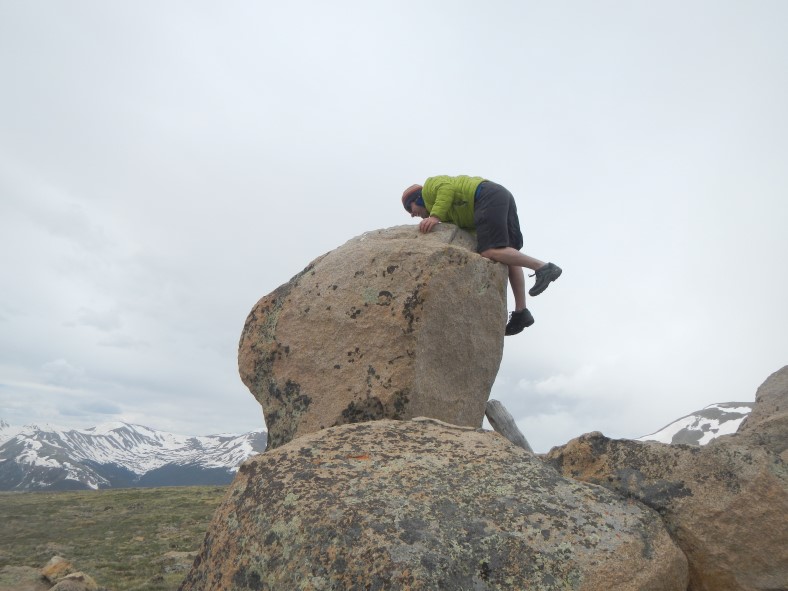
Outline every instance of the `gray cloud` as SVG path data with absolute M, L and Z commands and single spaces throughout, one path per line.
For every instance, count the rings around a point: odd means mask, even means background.
M 64 359 L 55 359 L 44 364 L 41 368 L 40 374 L 47 383 L 58 386 L 69 386 L 80 383 L 85 375 L 84 369 L 75 366 Z
M 68 405 L 58 408 L 59 412 L 65 416 L 91 420 L 98 416 L 105 415 L 115 416 L 121 414 L 123 410 L 119 405 L 114 404 L 101 400 L 85 401 L 77 406 Z

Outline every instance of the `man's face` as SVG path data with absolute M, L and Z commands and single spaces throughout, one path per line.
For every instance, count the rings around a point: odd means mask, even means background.
M 410 205 L 411 213 L 411 217 L 419 217 L 425 219 L 429 217 L 429 213 L 425 206 L 418 205 L 414 202 Z

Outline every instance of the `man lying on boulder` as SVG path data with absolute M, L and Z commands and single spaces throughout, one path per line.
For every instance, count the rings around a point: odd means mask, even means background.
M 551 262 L 547 263 L 519 252 L 523 245 L 523 239 L 518 220 L 516 204 L 512 194 L 505 187 L 480 177 L 460 176 L 445 176 L 430 177 L 421 185 L 416 184 L 407 188 L 402 195 L 402 203 L 406 211 L 413 217 L 422 217 L 419 228 L 422 233 L 430 232 L 436 225 L 444 221 L 451 223 L 463 229 L 477 232 L 477 251 L 485 258 L 508 265 L 508 278 L 514 295 L 515 309 L 510 315 L 504 335 L 515 335 L 534 323 L 534 318 L 526 307 L 524 267 L 535 271 L 535 283 L 528 292 L 532 297 L 540 294 L 562 274 L 561 268 Z

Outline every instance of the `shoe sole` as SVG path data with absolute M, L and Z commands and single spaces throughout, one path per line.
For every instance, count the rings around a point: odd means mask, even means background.
M 555 281 L 562 273 L 562 269 L 559 267 L 554 265 L 555 270 L 549 279 L 545 283 L 542 288 L 537 291 L 533 288 L 529 291 L 529 295 L 533 297 L 538 295 L 545 291 L 551 282 Z

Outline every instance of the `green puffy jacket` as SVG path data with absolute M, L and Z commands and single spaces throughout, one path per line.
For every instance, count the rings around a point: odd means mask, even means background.
M 422 195 L 425 205 L 431 216 L 437 216 L 441 221 L 452 223 L 465 230 L 475 230 L 474 217 L 474 197 L 478 185 L 486 179 L 462 175 L 453 177 L 447 176 L 439 176 L 427 178 L 423 186 Z

